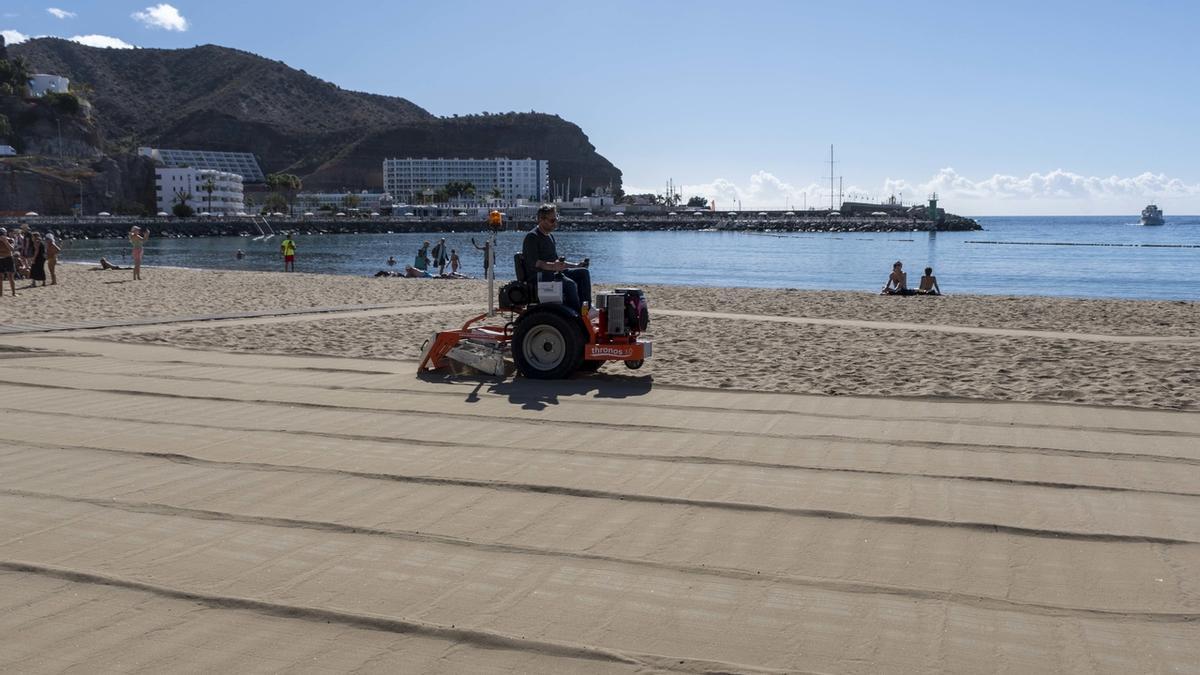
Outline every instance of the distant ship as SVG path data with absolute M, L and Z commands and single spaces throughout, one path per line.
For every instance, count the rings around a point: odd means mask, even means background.
M 1141 214 L 1141 224 L 1149 226 L 1154 225 L 1164 225 L 1163 213 L 1156 205 L 1152 204 L 1144 208 Z

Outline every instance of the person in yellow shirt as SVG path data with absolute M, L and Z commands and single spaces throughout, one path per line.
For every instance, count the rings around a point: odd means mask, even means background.
M 289 232 L 281 243 L 281 251 L 284 261 L 284 271 L 294 271 L 294 265 L 296 246 Z

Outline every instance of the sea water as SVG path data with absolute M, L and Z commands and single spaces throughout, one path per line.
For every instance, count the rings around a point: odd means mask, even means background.
M 884 284 L 893 262 L 902 261 L 914 288 L 924 267 L 932 266 L 944 293 L 961 293 L 1200 300 L 1200 216 L 1169 217 L 1165 226 L 1144 227 L 1134 217 L 979 217 L 983 232 L 836 233 L 732 232 L 558 232 L 559 253 L 571 259 L 590 257 L 593 280 L 598 284 L 623 283 L 878 291 Z M 431 234 L 389 234 L 297 235 L 297 271 L 368 276 L 384 268 L 402 272 L 424 240 L 435 244 L 443 235 L 463 260 L 462 273 L 483 276 L 482 253 L 471 245 L 472 236 L 481 245 L 486 235 L 481 231 Z M 146 247 L 146 265 L 243 270 L 282 270 L 278 237 L 260 242 L 244 236 L 182 239 L 151 238 Z M 62 259 L 93 262 L 103 255 L 115 264 L 129 264 L 129 245 L 123 240 L 70 241 Z M 523 232 L 503 232 L 498 239 L 498 279 L 512 278 L 512 255 L 519 250 Z M 395 268 L 384 264 L 389 256 L 397 258 Z M 234 257 L 239 248 L 246 254 L 241 260 Z

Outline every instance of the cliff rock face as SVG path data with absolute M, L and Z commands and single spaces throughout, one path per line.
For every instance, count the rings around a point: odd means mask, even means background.
M 137 146 L 242 151 L 256 153 L 264 171 L 296 173 L 310 189 L 382 188 L 381 163 L 385 157 L 427 156 L 508 157 L 549 159 L 552 181 L 583 180 L 584 187 L 620 187 L 621 172 L 598 153 L 578 126 L 550 115 L 516 114 L 438 118 L 403 98 L 348 91 L 277 62 L 242 51 L 211 45 L 185 49 L 98 49 L 59 39 L 42 38 L 9 47 L 10 56 L 23 56 L 35 70 L 67 76 L 94 105 L 102 147 L 106 153 L 134 152 Z
M 150 213 L 154 203 L 153 175 L 155 167 L 152 159 L 130 155 L 103 157 L 89 163 L 61 165 L 48 158 L 20 158 L 0 163 L 0 211 L 20 214 L 32 210 L 44 215 L 69 215 L 79 202 L 82 187 L 84 212 L 93 215 L 101 211 L 132 214 Z
M 29 100 L 13 96 L 0 97 L 0 115 L 7 117 L 11 130 L 8 139 L 21 154 L 51 156 L 55 157 L 97 159 L 102 156 L 100 132 L 90 112 L 90 107 L 84 103 L 78 111 L 63 110 L 47 100 Z
M 561 182 L 582 180 L 585 191 L 603 187 L 621 187 L 621 171 L 599 154 L 579 127 L 556 116 L 536 113 L 510 113 L 501 115 L 471 116 L 435 120 L 401 125 L 365 136 L 341 153 L 315 168 L 305 179 L 306 186 L 335 189 L 344 186 L 364 185 L 382 186 L 382 158 L 413 157 L 499 157 L 549 159 L 551 180 Z

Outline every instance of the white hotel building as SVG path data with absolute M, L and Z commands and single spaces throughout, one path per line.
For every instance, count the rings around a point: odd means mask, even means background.
M 488 159 L 440 158 L 398 158 L 383 160 L 384 190 L 401 202 L 414 199 L 413 195 L 435 191 L 454 181 L 470 182 L 475 186 L 477 198 L 488 198 L 494 189 L 499 190 L 503 199 L 525 199 L 540 201 L 549 197 L 549 164 L 547 160 L 497 158 Z
M 233 215 L 245 212 L 242 176 L 238 174 L 207 169 L 158 167 L 155 171 L 156 202 L 159 211 L 171 214 L 173 206 L 179 201 L 179 193 L 190 194 L 187 204 L 197 213 L 209 212 L 215 215 Z M 210 178 L 215 188 L 210 197 L 205 188 Z

